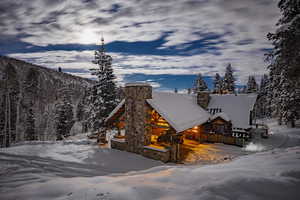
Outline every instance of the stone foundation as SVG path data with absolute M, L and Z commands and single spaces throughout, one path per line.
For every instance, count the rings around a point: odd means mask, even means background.
M 160 149 L 153 147 L 149 146 L 145 146 L 143 150 L 143 151 L 142 155 L 149 158 L 162 161 L 164 162 L 168 162 L 170 159 L 170 151 L 167 149 Z

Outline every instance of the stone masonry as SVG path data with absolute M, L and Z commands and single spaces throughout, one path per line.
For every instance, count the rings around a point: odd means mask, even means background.
M 125 85 L 125 138 L 127 145 L 127 151 L 142 154 L 144 146 L 150 144 L 151 140 L 151 136 L 148 130 L 147 125 L 150 119 L 150 116 L 148 112 L 148 107 L 145 99 L 152 99 L 152 88 L 149 84 L 143 83 L 130 83 Z
M 203 108 L 206 109 L 208 106 L 210 98 L 209 93 L 208 91 L 201 91 L 197 93 L 197 104 Z

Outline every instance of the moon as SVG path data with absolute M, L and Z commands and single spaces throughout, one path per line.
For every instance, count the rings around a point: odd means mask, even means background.
M 96 30 L 88 29 L 86 29 L 82 31 L 79 35 L 79 42 L 82 44 L 95 44 L 100 42 L 101 35 L 100 37 L 99 33 L 98 35 Z

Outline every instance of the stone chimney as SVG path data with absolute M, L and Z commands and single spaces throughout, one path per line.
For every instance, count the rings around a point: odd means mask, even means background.
M 199 91 L 197 94 L 197 104 L 203 108 L 206 109 L 208 106 L 210 98 L 209 93 L 209 91 Z
M 149 108 L 146 102 L 146 99 L 152 99 L 152 88 L 149 84 L 145 83 L 129 83 L 125 85 L 125 138 L 127 145 L 127 151 L 131 152 L 140 153 L 143 151 L 143 147 L 150 144 L 151 140 L 151 136 L 147 130 L 147 124 L 150 121 Z

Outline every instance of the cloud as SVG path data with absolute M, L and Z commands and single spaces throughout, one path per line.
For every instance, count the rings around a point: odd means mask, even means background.
M 263 59 L 263 52 L 254 50 L 252 53 L 255 57 L 261 59 L 253 59 L 248 56 L 248 52 L 243 51 L 237 52 L 228 51 L 226 54 L 218 55 L 218 59 L 215 59 L 215 55 L 209 53 L 189 56 L 170 56 L 148 55 L 130 55 L 122 53 L 109 53 L 113 58 L 113 67 L 117 76 L 122 76 L 128 74 L 132 74 L 139 73 L 151 75 L 160 75 L 164 74 L 175 75 L 183 75 L 196 74 L 200 72 L 205 76 L 214 76 L 216 72 L 223 74 L 226 66 L 230 61 L 235 71 L 235 75 L 238 79 L 238 84 L 246 82 L 248 74 L 257 74 L 255 75 L 263 74 L 266 70 L 262 63 Z M 73 74 L 75 69 L 84 71 L 87 75 L 90 72 L 87 70 L 96 66 L 90 62 L 93 60 L 93 51 L 49 51 L 47 52 L 13 54 L 9 54 L 9 56 L 26 60 L 33 63 L 51 68 L 61 67 L 66 70 L 71 69 Z M 240 57 L 244 57 L 242 61 L 236 58 Z M 78 75 L 83 76 L 84 73 L 81 71 Z
M 30 3 L 19 0 L 1 0 L 2 15 L 1 22 L 4 26 L 3 34 L 16 34 L 25 33 L 31 36 L 22 37 L 22 41 L 29 42 L 36 45 L 57 44 L 76 43 L 80 42 L 80 34 L 86 30 L 92 29 L 96 33 L 104 32 L 109 42 L 113 40 L 128 41 L 150 41 L 159 38 L 165 31 L 172 32 L 167 39 L 169 41 L 163 46 L 171 46 L 178 45 L 201 39 L 201 35 L 194 34 L 198 32 L 207 33 L 211 32 L 223 34 L 229 31 L 233 33 L 231 39 L 235 38 L 239 40 L 246 36 L 257 39 L 262 41 L 266 33 L 271 30 L 277 18 L 278 12 L 274 7 L 276 6 L 275 2 L 271 0 L 231 0 L 221 1 L 217 0 L 203 1 L 180 0 L 174 1 L 137 1 L 133 0 L 127 1 L 116 0 L 112 1 L 83 1 L 78 0 L 72 1 L 65 0 L 47 1 L 34 0 Z
M 87 68 L 91 66 L 91 47 L 79 45 L 99 42 L 100 33 L 104 33 L 106 42 L 114 48 L 112 54 L 115 59 L 115 70 L 119 76 L 138 72 L 146 74 L 194 74 L 200 72 L 206 75 L 212 75 L 217 72 L 223 73 L 226 64 L 231 62 L 236 71 L 236 75 L 240 83 L 246 81 L 249 74 L 259 75 L 266 72 L 266 63 L 264 63 L 264 50 L 272 47 L 266 39 L 266 34 L 272 31 L 280 13 L 276 7 L 276 1 L 268 0 L 176 0 L 169 1 L 147 0 L 140 1 L 136 0 L 123 1 L 119 0 L 106 1 L 96 0 L 91 1 L 77 0 L 72 1 L 66 0 L 45 1 L 35 0 L 28 2 L 18 0 L 1 0 L 0 5 L 0 20 L 1 36 L 0 46 L 4 45 L 7 38 L 12 38 L 10 43 L 15 47 L 6 52 L 12 55 L 39 64 L 51 67 L 58 66 L 74 68 Z M 23 47 L 22 53 L 33 51 L 36 53 L 18 54 Z

